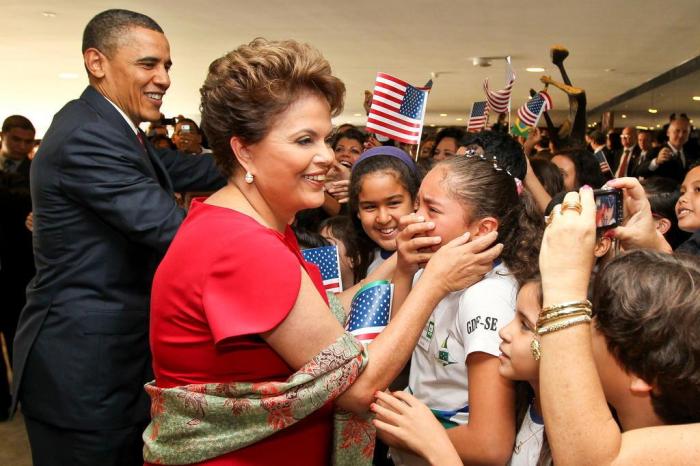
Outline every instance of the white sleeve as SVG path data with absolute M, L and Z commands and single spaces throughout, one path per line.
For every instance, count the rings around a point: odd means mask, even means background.
M 474 352 L 483 352 L 497 357 L 500 353 L 499 347 L 501 340 L 498 332 L 514 318 L 517 287 L 512 280 L 499 277 L 484 280 L 465 291 L 461 297 L 457 317 L 457 326 L 462 338 L 465 351 L 465 357 Z

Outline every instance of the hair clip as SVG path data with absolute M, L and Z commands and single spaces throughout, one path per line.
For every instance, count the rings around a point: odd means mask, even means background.
M 483 161 L 491 162 L 493 167 L 497 171 L 504 171 L 510 176 L 516 180 L 516 187 L 518 184 L 518 179 L 512 175 L 512 173 L 507 169 L 502 168 L 498 163 L 496 156 L 491 156 L 490 161 L 483 153 L 479 154 L 475 149 L 467 149 L 464 155 L 468 158 L 472 158 L 477 157 Z

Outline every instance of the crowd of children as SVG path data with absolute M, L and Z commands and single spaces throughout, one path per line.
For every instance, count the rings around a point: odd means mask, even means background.
M 345 286 L 360 284 L 383 263 L 382 275 L 394 282 L 394 316 L 413 285 L 420 280 L 423 265 L 444 244 L 467 232 L 472 239 L 495 231 L 504 249 L 490 272 L 469 288 L 449 294 L 435 307 L 412 354 L 407 384 L 400 391 L 378 393 L 373 408 L 379 441 L 390 445 L 388 458 L 376 454 L 374 464 L 500 464 L 523 465 L 616 463 L 637 464 L 659 462 L 675 447 L 688 448 L 672 455 L 692 463 L 699 447 L 686 437 L 698 434 L 698 424 L 673 429 L 660 426 L 700 423 L 700 348 L 696 334 L 700 328 L 698 251 L 697 234 L 700 229 L 700 166 L 690 167 L 681 186 L 666 178 L 609 180 L 607 186 L 623 190 L 626 223 L 613 226 L 612 205 L 588 205 L 591 189 L 603 187 L 606 179 L 589 151 L 578 149 L 528 157 L 517 140 L 501 132 L 464 133 L 453 130 L 438 135 L 433 158 L 422 155 L 418 163 L 398 146 L 378 146 L 348 155 L 348 149 L 364 142 L 356 129 L 337 135 L 332 145 L 338 162 L 351 168 L 341 214 L 322 221 L 316 232 L 338 247 Z M 581 404 L 582 408 L 549 406 L 558 398 L 556 385 L 575 381 L 545 382 L 544 360 L 561 369 L 557 333 L 572 335 L 583 349 L 581 365 L 594 367 L 596 371 L 575 376 L 592 387 L 587 397 L 558 403 Z M 577 274 L 573 280 L 586 293 L 578 298 L 572 322 L 566 320 L 568 304 L 547 296 L 564 296 L 555 271 L 567 266 Z M 576 429 L 567 430 L 575 420 L 556 417 L 588 407 L 597 415 L 583 440 L 592 450 L 583 456 L 580 445 L 574 448 Z M 575 245 L 565 263 L 552 266 L 553 250 L 562 255 L 564 244 Z M 576 213 L 578 225 L 562 227 Z M 653 434 L 662 440 L 653 445 L 645 443 Z M 574 203 L 566 193 L 582 191 Z M 613 228 L 600 228 L 602 215 Z M 541 198 L 549 202 L 543 211 Z

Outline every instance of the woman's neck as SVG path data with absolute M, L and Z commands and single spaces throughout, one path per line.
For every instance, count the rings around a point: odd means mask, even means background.
M 234 177 L 228 181 L 227 185 L 208 198 L 206 202 L 213 205 L 234 209 L 251 217 L 263 225 L 282 233 L 293 219 L 293 215 L 288 219 L 284 219 L 279 215 L 273 211 L 254 185 L 250 185 L 241 180 L 237 179 L 234 174 Z

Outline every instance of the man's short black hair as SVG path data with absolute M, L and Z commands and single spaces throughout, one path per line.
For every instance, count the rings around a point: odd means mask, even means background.
M 139 27 L 163 33 L 162 28 L 151 18 L 143 14 L 127 10 L 119 9 L 111 9 L 102 12 L 93 17 L 86 26 L 83 35 L 82 50 L 83 54 L 88 48 L 94 48 L 100 51 L 106 55 L 110 56 L 115 49 L 116 43 L 120 36 L 126 33 L 128 29 L 135 27 Z
M 11 115 L 5 119 L 2 125 L 1 132 L 5 133 L 15 128 L 36 132 L 35 128 L 29 119 L 21 115 Z
M 606 141 L 606 135 L 602 132 L 598 130 L 593 130 L 589 135 L 589 136 L 596 145 L 605 145 Z

